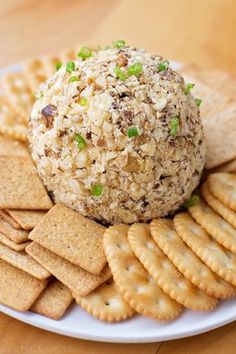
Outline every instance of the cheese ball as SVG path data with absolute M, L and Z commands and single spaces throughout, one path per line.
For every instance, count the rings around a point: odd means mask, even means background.
M 153 218 L 171 215 L 189 198 L 199 182 L 205 160 L 205 148 L 203 132 L 199 112 L 198 103 L 191 94 L 191 85 L 185 83 L 182 77 L 170 67 L 169 62 L 144 50 L 120 45 L 118 47 L 92 52 L 88 47 L 81 48 L 78 59 L 66 63 L 45 83 L 41 85 L 32 111 L 30 123 L 30 140 L 32 153 L 38 172 L 54 201 L 61 203 L 78 211 L 85 216 L 108 224 L 121 223 L 148 222 Z

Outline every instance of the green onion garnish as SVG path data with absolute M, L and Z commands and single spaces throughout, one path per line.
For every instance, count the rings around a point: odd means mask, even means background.
M 79 104 L 82 106 L 87 106 L 88 104 L 88 99 L 84 97 L 81 97 L 79 101 Z
M 195 98 L 195 102 L 198 107 L 200 107 L 201 103 L 202 105 L 202 100 L 198 98 Z
M 167 61 L 165 61 L 161 63 L 159 63 L 158 67 L 158 71 L 164 71 L 168 69 L 169 65 L 169 61 L 165 60 Z
M 127 77 L 125 73 L 122 71 L 120 67 L 116 66 L 114 69 L 114 71 L 117 76 L 121 81 L 125 81 Z
M 69 79 L 69 83 L 72 83 L 78 81 L 78 77 L 74 76 L 73 76 Z
M 103 186 L 101 184 L 97 183 L 95 184 L 91 187 L 91 188 L 90 192 L 92 196 L 98 197 L 101 196 L 102 192 L 103 194 Z
M 36 100 L 40 99 L 44 96 L 43 92 L 40 92 L 40 94 L 35 93 L 35 95 L 34 95 Z
M 62 64 L 61 62 L 57 62 L 55 65 L 56 71 L 57 71 L 61 68 Z
M 66 66 L 66 70 L 69 74 L 70 73 L 75 70 L 75 63 L 72 61 L 68 61 Z
M 143 69 L 142 68 L 142 63 L 136 63 L 134 64 L 130 66 L 129 65 L 128 71 L 128 75 L 131 76 L 133 75 L 138 76 L 141 74 Z
M 188 208 L 195 205 L 199 202 L 200 199 L 198 195 L 194 194 L 188 199 L 190 200 L 188 200 L 184 203 L 184 207 L 187 208 Z
M 127 134 L 129 138 L 136 137 L 139 135 L 139 132 L 137 127 L 130 127 L 129 129 L 128 127 Z
M 82 136 L 81 134 L 77 133 L 76 133 L 73 138 L 73 141 L 76 142 L 77 146 L 79 150 L 80 151 L 84 150 L 86 148 L 87 144 L 85 140 Z
M 124 40 L 118 40 L 114 42 L 113 41 L 113 46 L 116 48 L 120 48 L 125 47 L 126 44 Z
M 189 94 L 194 87 L 196 85 L 193 83 L 188 83 L 186 87 L 185 92 L 186 95 Z
M 173 117 L 170 122 L 169 129 L 170 127 L 170 133 L 172 136 L 176 136 L 177 133 L 179 129 L 180 121 L 178 117 Z
M 92 56 L 92 51 L 89 47 L 85 46 L 83 46 L 79 49 L 81 50 L 77 53 L 77 56 L 83 59 L 86 59 Z

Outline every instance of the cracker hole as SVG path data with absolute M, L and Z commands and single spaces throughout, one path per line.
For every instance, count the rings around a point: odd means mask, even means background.
M 104 302 L 106 306 L 110 306 L 110 302 L 108 301 L 106 301 Z
M 112 285 L 113 282 L 112 279 L 110 279 L 106 281 L 105 284 L 109 286 Z

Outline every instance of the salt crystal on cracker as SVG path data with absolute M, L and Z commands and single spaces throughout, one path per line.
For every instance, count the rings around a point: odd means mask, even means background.
M 106 229 L 105 227 L 83 216 L 77 212 L 60 204 L 57 204 L 49 211 L 43 219 L 34 229 L 29 235 L 29 238 L 39 243 L 39 244 L 60 256 L 88 271 L 95 274 L 99 274 L 106 264 L 106 260 L 102 245 L 103 239 L 103 234 Z
M 27 311 L 31 306 L 46 286 L 47 284 L 47 280 L 40 280 L 11 265 L 0 259 L 0 303 L 1 303 L 19 311 Z
M 0 208 L 5 209 L 5 208 L 14 209 L 49 209 L 52 205 L 52 203 L 43 184 L 37 175 L 36 170 L 31 160 L 24 157 L 4 156 L 0 156 L 0 169 L 1 173 L 0 184 Z
M 65 313 L 68 308 L 71 304 L 73 300 L 72 294 L 70 290 L 64 285 L 56 279 L 52 279 L 47 286 L 39 296 L 29 310 L 55 320 L 59 320 Z
M 72 291 L 72 292 L 82 296 L 86 295 L 92 291 L 112 276 L 110 270 L 107 265 L 102 272 L 98 275 L 93 274 L 88 272 L 64 259 L 62 257 L 58 256 L 41 246 L 35 242 L 33 242 L 26 248 L 26 252 L 30 255 L 39 263 L 44 267 Z

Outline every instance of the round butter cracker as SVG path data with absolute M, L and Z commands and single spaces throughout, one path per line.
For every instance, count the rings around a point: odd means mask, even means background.
M 184 241 L 202 260 L 210 268 L 221 277 L 230 283 L 236 286 L 236 256 L 219 244 L 206 232 L 204 228 L 195 222 L 191 216 L 187 213 L 180 213 L 175 216 L 174 221 L 175 226 L 177 231 L 180 236 Z M 232 297 L 234 294 L 234 290 L 232 290 Z
M 213 210 L 219 214 L 235 228 L 236 228 L 236 213 L 231 209 L 225 205 L 212 194 L 209 188 L 207 180 L 202 184 L 201 189 L 201 194 L 203 198 L 207 203 L 207 204 L 211 206 Z
M 235 211 L 236 211 L 236 175 L 235 175 L 228 173 L 215 173 L 210 175 L 207 179 L 210 191 L 224 204 Z
M 199 224 L 218 242 L 231 251 L 236 254 L 236 229 L 219 215 L 209 206 L 201 199 L 197 204 L 193 206 L 188 209 L 189 212 L 196 221 Z
M 144 268 L 132 251 L 128 242 L 127 235 L 129 226 L 125 225 L 116 225 L 107 229 L 104 235 L 104 250 L 117 288 L 124 298 L 135 311 L 146 316 L 159 320 L 171 320 L 177 317 L 180 313 L 183 307 L 166 295 L 163 291 L 155 282 L 154 280 Z
M 221 278 L 208 267 L 185 243 L 178 234 L 174 228 L 174 224 L 170 225 L 167 223 L 166 219 L 158 219 L 153 221 L 151 225 L 152 235 L 155 241 L 168 258 L 169 258 L 180 272 L 195 285 L 209 295 L 218 298 L 225 298 L 232 297 L 235 293 L 233 286 Z
M 81 307 L 94 317 L 100 320 L 108 322 L 118 322 L 126 319 L 133 316 L 134 312 L 118 291 L 113 281 L 114 280 L 109 280 L 89 294 L 85 296 L 80 296 L 73 294 L 76 301 Z
M 217 300 L 209 296 L 204 292 L 196 287 L 179 272 L 173 264 L 154 241 L 152 237 L 149 225 L 145 224 L 136 224 L 131 227 L 128 233 L 128 237 L 132 250 L 157 283 L 163 290 L 166 293 L 172 298 L 184 306 L 193 310 L 203 310 L 207 311 L 212 309 L 217 305 Z

